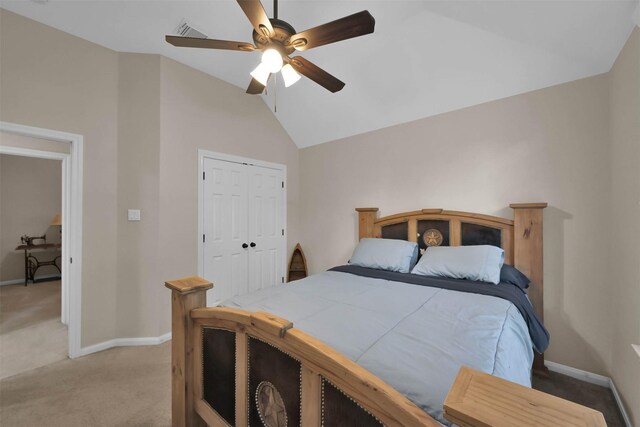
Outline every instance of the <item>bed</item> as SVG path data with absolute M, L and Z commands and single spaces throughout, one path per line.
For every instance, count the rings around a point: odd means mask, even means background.
M 488 294 L 464 287 L 476 286 L 461 280 L 428 278 L 402 273 L 382 272 L 355 266 L 343 266 L 288 284 L 232 298 L 215 308 L 204 308 L 204 294 L 212 285 L 200 277 L 167 282 L 173 297 L 172 385 L 173 389 L 172 416 L 174 425 L 260 425 L 281 427 L 288 425 L 417 425 L 436 426 L 449 423 L 442 416 L 442 403 L 460 367 L 468 366 L 529 387 L 531 370 L 544 373 L 543 356 L 532 351 L 547 346 L 536 322 L 542 320 L 542 210 L 546 204 L 515 204 L 513 220 L 471 213 L 428 209 L 378 218 L 376 208 L 358 208 L 359 238 L 385 238 L 419 242 L 423 249 L 431 245 L 456 246 L 491 245 L 504 249 L 505 262 L 513 264 L 531 279 L 528 296 L 508 296 Z

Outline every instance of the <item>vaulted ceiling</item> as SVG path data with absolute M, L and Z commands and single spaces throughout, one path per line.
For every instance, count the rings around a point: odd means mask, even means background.
M 275 88 L 271 83 L 263 99 L 298 146 L 305 147 L 490 101 L 606 72 L 610 69 L 634 26 L 632 16 L 639 0 L 508 0 L 376 1 L 280 0 L 278 17 L 287 21 L 299 31 L 366 9 L 375 17 L 377 23 L 374 34 L 306 51 L 303 56 L 347 83 L 343 91 L 333 94 L 304 78 L 292 87 L 285 88 L 280 80 Z M 183 19 L 212 38 L 251 42 L 251 26 L 235 0 L 84 0 L 0 0 L 1 7 L 117 51 L 161 54 L 245 89 L 250 81 L 249 73 L 260 61 L 260 53 L 177 48 L 164 42 L 164 34 L 172 34 Z M 272 5 L 265 0 L 265 10 L 272 17 Z

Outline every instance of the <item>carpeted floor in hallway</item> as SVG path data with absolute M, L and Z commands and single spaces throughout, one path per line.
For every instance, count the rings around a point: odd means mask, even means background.
M 5 379 L 0 381 L 0 426 L 48 427 L 154 426 L 170 426 L 171 416 L 170 342 L 156 346 L 115 348 L 73 360 L 68 359 Z
M 68 355 L 68 336 L 67 327 L 60 322 L 61 302 L 61 281 L 31 283 L 27 287 L 22 284 L 0 286 L 0 379 L 5 378 L 62 360 L 66 359 Z

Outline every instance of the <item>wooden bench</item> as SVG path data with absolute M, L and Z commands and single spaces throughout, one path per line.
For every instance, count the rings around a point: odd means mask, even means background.
M 466 367 L 461 367 L 444 403 L 444 415 L 446 419 L 462 427 L 497 426 L 576 426 L 607 427 L 602 413 L 578 404 L 498 378 L 488 374 Z

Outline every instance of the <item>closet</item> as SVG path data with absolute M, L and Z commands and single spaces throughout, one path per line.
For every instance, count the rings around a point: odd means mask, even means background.
M 275 165 L 271 167 L 257 164 L 250 161 L 233 161 L 207 157 L 202 157 L 201 229 L 202 233 L 202 276 L 214 283 L 214 288 L 207 294 L 207 305 L 214 305 L 227 298 L 284 283 L 286 239 L 285 234 L 286 209 L 285 200 L 285 166 Z

